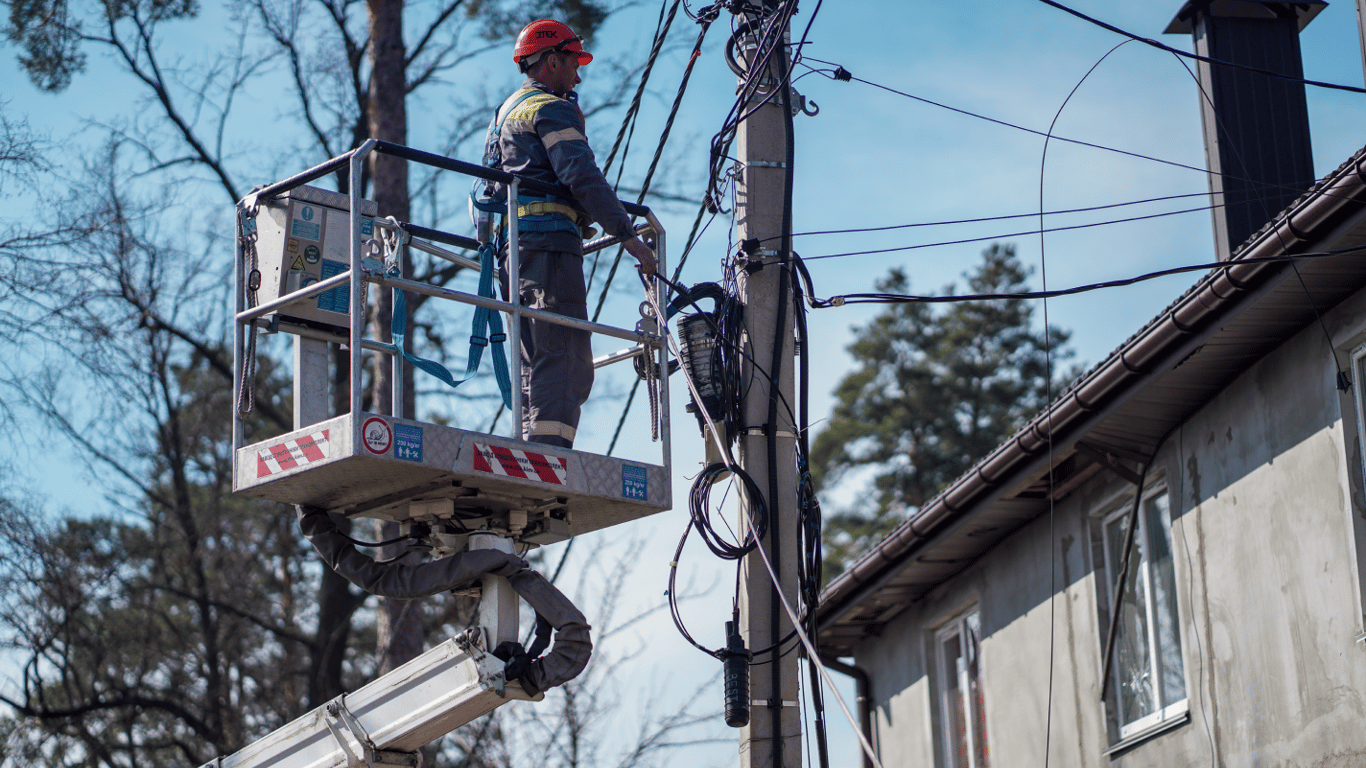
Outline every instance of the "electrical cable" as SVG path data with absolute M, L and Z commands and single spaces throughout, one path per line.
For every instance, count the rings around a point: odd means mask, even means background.
M 1187 595 L 1192 615 L 1192 626 L 1196 642 L 1198 666 L 1198 680 L 1204 682 L 1205 650 L 1200 634 L 1199 622 L 1195 620 L 1195 585 L 1196 581 L 1194 565 L 1186 529 L 1187 527 L 1186 513 L 1181 513 L 1181 535 L 1186 558 L 1188 576 L 1187 581 Z M 1184 422 L 1177 427 L 1177 468 L 1178 488 L 1176 496 L 1176 510 L 1180 509 L 1185 497 L 1184 470 L 1185 466 L 1184 443 Z M 1211 731 L 1207 710 L 1207 703 L 1204 699 L 1204 685 L 1197 685 L 1197 693 L 1199 697 L 1201 716 L 1210 750 L 1211 768 L 1215 768 L 1218 764 L 1216 745 Z M 1208 617 L 1208 593 L 1205 592 L 1205 612 Z M 1194 515 L 1198 515 L 1197 510 L 1187 510 Z M 1198 519 L 1194 524 L 1198 525 Z
M 676 14 L 680 0 L 674 0 L 672 7 L 668 5 L 668 0 L 664 0 L 660 8 L 660 14 L 648 57 L 637 88 L 631 103 L 628 108 L 603 168 L 604 177 L 609 171 L 625 138 L 625 144 L 616 178 L 613 184 L 614 191 L 619 189 L 622 175 L 633 138 L 643 95 L 664 42 Z M 585 284 L 591 286 L 603 252 L 599 250 L 595 255 Z M 640 199 L 643 200 L 646 191 L 644 187 L 640 191 Z M 665 8 L 669 8 L 666 21 Z M 619 248 L 617 255 L 618 260 L 621 254 Z
M 702 47 L 704 41 L 712 21 L 703 21 L 687 65 L 655 151 L 640 190 L 637 203 L 643 203 L 651 184 L 669 137 Z M 610 288 L 621 261 L 623 248 L 619 247 L 610 270 L 603 286 L 592 319 L 596 323 L 602 311 Z
M 378 542 L 369 542 L 360 540 L 352 537 L 338 529 L 337 534 L 338 535 L 353 545 L 358 547 L 369 548 L 380 548 L 397 544 L 407 541 L 417 541 L 422 537 L 411 534 L 406 534 L 390 539 Z
M 1142 37 L 1087 15 L 1053 0 L 1039 0 L 1048 5 L 1112 32 L 1181 57 L 1221 66 L 1242 70 L 1295 83 L 1330 89 L 1362 94 L 1366 94 L 1366 88 L 1325 82 L 1284 75 L 1273 71 L 1204 56 L 1174 48 L 1153 39 Z
M 809 260 L 816 260 L 907 251 L 977 242 L 997 241 L 1040 234 L 1040 230 L 1029 230 L 968 238 L 860 251 L 825 254 L 809 257 Z M 890 230 L 988 222 L 998 220 L 1039 217 L 1039 213 L 1030 213 L 941 222 L 916 223 L 844 230 L 830 230 L 796 234 L 800 236 L 886 231 Z M 1044 232 L 1057 232 L 1086 229 L 1160 218 L 1190 213 L 1207 212 L 1228 206 L 1225 202 L 1203 206 L 1137 216 L 1049 228 Z M 1044 215 L 1062 214 L 1139 204 L 1145 200 L 1132 203 L 1122 203 L 1088 209 L 1077 209 L 1049 212 Z M 1274 199 L 1269 197 L 1248 197 L 1245 202 L 1254 202 Z M 1339 195 L 1324 194 L 1325 197 L 1339 197 Z M 778 237 L 763 238 L 767 242 Z M 1179 195 L 1172 198 L 1197 195 Z M 1209 193 L 1199 193 L 1203 197 Z
M 842 711 L 858 739 L 865 754 L 876 768 L 882 768 L 882 764 L 874 750 L 836 689 L 828 673 L 823 666 L 818 665 L 817 669 L 822 679 L 833 694 Z M 782 606 L 793 624 L 799 639 L 811 657 L 818 658 L 818 654 L 806 632 L 800 628 L 802 623 L 783 593 L 779 590 L 778 595 L 781 600 Z M 774 584 L 780 583 L 777 574 L 764 549 L 759 547 L 756 552 Z
M 780 380 L 787 342 L 793 337 L 786 327 L 790 288 L 788 284 L 791 243 L 795 147 L 793 119 L 791 111 L 791 90 L 787 85 L 789 62 L 787 51 L 784 47 L 777 58 L 782 99 L 785 156 L 781 230 L 783 237 L 778 251 L 782 266 L 778 274 L 777 308 L 772 345 L 772 359 L 768 382 L 768 410 L 765 425 L 765 436 L 770 500 L 774 507 L 775 524 L 768 542 L 777 575 L 770 587 L 769 609 L 770 642 L 776 642 L 780 631 L 781 612 L 778 603 L 784 589 L 781 571 L 783 560 L 783 536 L 777 442 L 778 436 L 778 398 L 773 395 L 781 391 Z M 784 738 L 780 716 L 775 711 L 770 722 L 774 764 L 784 766 Z M 774 664 L 771 669 L 771 697 L 779 700 L 783 699 L 782 672 L 780 665 Z M 814 651 L 809 658 L 819 658 Z M 798 620 L 793 617 L 794 627 Z
M 1060 226 L 1042 230 L 1031 230 L 937 242 L 859 251 L 834 253 L 807 257 L 811 261 L 817 260 L 908 251 L 978 242 L 991 241 L 1038 235 L 1048 232 L 1058 232 L 1080 230 L 1148 220 L 1189 213 L 1206 212 L 1220 206 L 1203 206 L 1192 208 L 1082 224 Z M 1030 214 L 1035 217 L 1040 214 Z
M 1229 269 L 1240 265 L 1318 259 L 1360 254 L 1366 251 L 1366 244 L 1328 251 L 1307 252 L 1186 265 L 1147 273 L 1136 276 L 1047 291 L 1026 291 L 1015 293 L 950 295 L 942 296 L 878 293 L 857 293 L 835 296 L 828 299 L 809 299 L 810 305 L 816 308 L 826 308 L 854 304 L 883 303 L 955 303 L 969 301 L 1039 299 L 1055 298 L 1110 288 L 1126 286 L 1177 274 L 1215 269 Z
M 1045 368 L 1047 447 L 1047 464 L 1049 475 L 1048 509 L 1050 577 L 1049 588 L 1049 621 L 1048 674 L 1044 755 L 1044 768 L 1048 767 L 1050 756 L 1053 694 L 1055 678 L 1057 548 L 1053 545 L 1056 540 L 1056 499 L 1051 487 L 1055 453 L 1053 419 L 1052 340 L 1047 299 L 1045 295 L 1043 307 Z M 1047 153 L 1052 133 L 1066 106 L 1084 83 L 1109 56 L 1130 41 L 1126 40 L 1114 46 L 1092 65 L 1072 89 L 1057 110 L 1050 124 L 1041 152 L 1039 178 L 1039 238 L 1042 288 L 1047 295 L 1046 248 L 1044 218 L 1045 185 Z M 1138 496 L 1142 495 L 1141 481 Z
M 822 230 L 794 233 L 793 237 L 801 237 L 888 231 L 895 230 L 982 223 L 1039 217 L 1038 211 L 1029 213 L 1011 214 L 963 219 L 924 222 L 843 229 Z M 1196 197 L 1209 197 L 1211 193 L 1207 192 L 1187 193 L 1085 207 L 1048 211 L 1044 215 L 1052 216 L 1091 212 Z M 1207 211 L 1223 207 L 1224 204 L 1213 204 L 1194 210 Z M 1273 199 L 1269 197 L 1249 198 L 1252 202 Z M 779 239 L 780 236 L 771 236 L 760 241 L 764 242 Z M 1108 223 L 1122 223 L 1133 219 L 1117 219 Z M 1173 215 L 1189 211 L 1169 211 L 1164 215 Z M 1038 231 L 1031 231 L 1024 234 L 1035 235 Z
M 745 70 L 745 79 L 737 89 L 737 96 L 721 128 L 711 141 L 707 198 L 714 202 L 720 199 L 721 162 L 727 158 L 721 146 L 729 146 L 741 122 L 770 101 L 779 90 L 787 90 L 789 86 L 787 75 L 772 85 L 764 82 L 763 73 L 767 72 L 774 52 L 783 44 L 784 33 L 796 8 L 795 0 L 787 0 L 766 16 L 767 21 L 755 37 L 754 54 Z M 756 104 L 750 105 L 766 86 L 768 90 Z M 734 38 L 745 23 L 741 23 L 731 34 Z M 740 9 L 739 15 L 745 14 L 745 9 Z M 754 21 L 747 18 L 745 22 Z
M 811 70 L 841 81 L 856 81 L 906 98 L 967 116 L 1046 138 L 1051 138 L 1044 132 L 949 105 L 902 91 L 871 81 L 855 77 L 841 66 L 833 65 L 839 67 L 833 75 L 828 75 L 822 70 Z M 1209 169 L 1120 149 L 1096 143 L 1059 136 L 1052 136 L 1051 140 L 1092 148 L 1200 173 L 1206 176 L 1217 176 L 1249 182 L 1253 180 L 1213 171 Z M 1263 184 L 1260 186 L 1297 191 L 1303 191 L 1299 188 L 1286 185 Z M 811 60 L 826 64 L 834 63 L 812 58 Z

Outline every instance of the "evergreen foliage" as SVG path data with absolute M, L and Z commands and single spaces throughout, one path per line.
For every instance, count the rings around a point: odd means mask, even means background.
M 870 469 L 873 497 L 827 517 L 825 527 L 826 575 L 836 575 L 1020 427 L 1046 403 L 1049 392 L 1048 373 L 1073 355 L 1066 345 L 1070 332 L 1050 326 L 1047 337 L 1034 326 L 1035 304 L 1018 300 L 956 302 L 937 312 L 927 303 L 892 304 L 858 332 L 849 350 L 857 367 L 837 387 L 838 403 L 827 428 L 814 440 L 812 464 L 818 488 L 829 489 L 854 470 Z M 983 252 L 981 263 L 965 277 L 969 294 L 1021 292 L 1032 270 L 1019 262 L 1012 245 L 993 244 Z M 898 268 L 876 285 L 880 292 L 906 294 L 910 279 Z M 1053 392 L 1059 392 L 1061 378 L 1054 376 Z M 943 293 L 956 294 L 956 286 L 948 285 Z

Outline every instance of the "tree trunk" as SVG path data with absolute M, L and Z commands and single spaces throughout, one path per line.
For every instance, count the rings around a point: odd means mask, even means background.
M 369 127 L 371 138 L 406 145 L 406 50 L 403 37 L 403 0 L 367 0 L 370 26 L 371 77 L 369 87 Z M 423 643 L 420 609 L 409 601 L 382 599 L 377 631 L 382 674 L 420 654 Z M 410 220 L 407 163 L 401 159 L 376 153 L 370 155 L 373 192 L 380 216 L 392 216 L 405 222 Z M 390 360 L 376 354 L 372 406 L 376 412 L 391 412 L 392 382 Z M 391 327 L 392 302 L 388 291 L 377 291 L 375 304 L 374 338 L 389 338 Z M 413 398 L 415 391 L 411 367 L 405 367 L 402 383 L 403 407 L 398 416 L 412 418 L 414 414 Z M 398 536 L 398 524 L 378 522 L 375 529 L 382 540 Z M 411 265 L 405 263 L 403 275 L 411 278 Z M 412 350 L 410 336 L 404 340 L 405 348 Z

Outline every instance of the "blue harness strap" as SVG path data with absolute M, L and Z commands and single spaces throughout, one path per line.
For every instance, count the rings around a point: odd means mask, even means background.
M 411 365 L 424 371 L 454 388 L 471 379 L 478 372 L 484 347 L 492 345 L 492 360 L 496 380 L 505 406 L 511 410 L 511 384 L 508 366 L 503 344 L 506 339 L 501 315 L 498 311 L 483 307 L 475 307 L 467 365 L 463 378 L 458 380 L 440 363 L 408 353 L 403 348 L 406 331 L 406 294 L 400 290 L 396 295 L 391 326 L 392 344 L 378 343 L 379 348 L 402 357 Z M 479 250 L 480 261 L 479 296 L 493 299 L 494 245 L 484 243 Z
M 486 133 L 486 147 L 483 162 L 486 167 L 498 169 L 501 165 L 501 157 L 498 144 L 503 124 L 520 103 L 531 97 L 545 92 L 539 89 L 527 89 L 527 91 L 509 100 L 494 114 Z M 572 232 L 582 239 L 583 231 L 574 219 L 563 214 L 546 212 L 519 216 L 519 229 L 530 232 L 548 232 L 561 231 Z M 506 199 L 499 201 L 493 193 L 494 183 L 476 179 L 470 193 L 471 202 L 476 209 L 492 214 L 506 214 Z M 519 207 L 534 203 L 560 202 L 556 196 L 537 196 L 520 192 L 518 201 Z
M 484 167 L 497 168 L 501 167 L 501 157 L 497 147 L 503 123 L 519 104 L 532 96 L 545 93 L 538 89 L 529 89 L 495 112 L 486 132 L 485 155 L 483 161 Z M 477 209 L 491 213 L 505 213 L 504 204 L 493 197 L 493 182 L 476 179 L 470 193 L 471 202 Z

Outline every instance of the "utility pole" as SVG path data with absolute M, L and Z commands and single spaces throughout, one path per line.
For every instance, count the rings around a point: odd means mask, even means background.
M 794 311 L 790 281 L 783 266 L 784 188 L 787 173 L 787 135 L 782 94 L 775 91 L 788 69 L 787 30 L 775 31 L 784 39 L 761 74 L 765 85 L 756 91 L 744 111 L 756 110 L 738 126 L 738 156 L 744 167 L 737 187 L 737 239 L 759 240 L 759 248 L 747 258 L 768 265 L 756 271 L 741 270 L 740 288 L 752 359 L 743 379 L 751 381 L 743 405 L 745 429 L 739 437 L 739 463 L 768 501 L 769 528 L 761 544 L 777 573 L 789 606 L 798 606 L 798 535 L 795 414 L 790 404 L 794 404 Z M 800 654 L 794 652 L 780 658 L 777 649 L 754 659 L 762 665 L 750 667 L 750 723 L 740 730 L 741 768 L 799 768 L 802 760 L 798 682 Z M 792 623 L 783 608 L 761 554 L 756 551 L 747 555 L 742 565 L 740 598 L 741 628 L 751 650 L 773 646 L 792 632 Z M 742 530 L 753 512 L 747 502 L 741 508 Z M 772 378 L 776 344 L 781 344 L 776 382 Z M 775 1 L 765 0 L 766 14 L 778 10 Z M 758 67 L 751 52 L 749 65 Z M 738 78 L 742 89 L 747 77 Z

